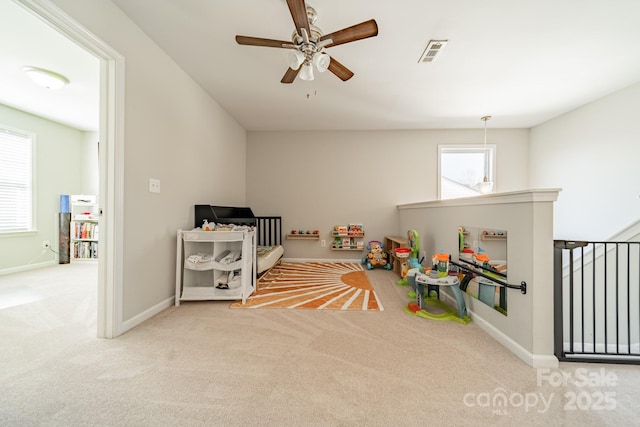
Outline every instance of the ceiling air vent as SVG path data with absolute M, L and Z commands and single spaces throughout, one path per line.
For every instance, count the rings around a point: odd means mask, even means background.
M 448 40 L 430 40 L 425 50 L 419 60 L 419 63 L 429 63 L 434 61 L 437 55 L 441 53 L 441 52 L 447 44 Z

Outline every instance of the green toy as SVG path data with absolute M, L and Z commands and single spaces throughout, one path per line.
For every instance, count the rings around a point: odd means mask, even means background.
M 408 271 L 413 268 L 418 268 L 423 271 L 421 264 L 418 259 L 419 251 L 419 233 L 415 230 L 408 230 L 407 235 L 409 248 L 410 250 L 408 258 L 402 265 L 402 278 L 396 281 L 396 285 L 401 286 L 408 286 L 409 284 L 406 277 Z

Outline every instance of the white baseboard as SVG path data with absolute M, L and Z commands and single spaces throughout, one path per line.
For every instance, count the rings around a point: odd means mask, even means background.
M 361 263 L 362 259 L 361 258 L 355 259 L 326 259 L 304 258 L 283 258 L 282 261 L 285 262 L 314 262 L 337 263 Z
M 53 266 L 58 264 L 58 262 L 54 260 L 49 261 L 41 262 L 42 263 L 30 264 L 18 267 L 8 268 L 0 270 L 0 275 L 5 275 L 20 272 L 32 270 L 46 267 Z
M 540 355 L 534 354 L 524 348 L 490 323 L 472 311 L 467 308 L 468 313 L 472 321 L 493 338 L 509 350 L 515 355 L 530 366 L 534 368 L 558 368 L 559 362 L 555 355 Z M 440 295 L 449 301 L 446 302 L 455 306 L 457 303 L 453 297 L 441 291 Z
M 117 334 L 118 336 L 128 331 L 154 316 L 159 313 L 175 304 L 175 297 L 173 296 L 159 303 L 145 311 L 122 323 L 120 332 L 119 330 Z

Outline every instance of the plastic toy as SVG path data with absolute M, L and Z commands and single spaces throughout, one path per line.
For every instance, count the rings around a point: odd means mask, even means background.
M 449 274 L 449 254 L 441 253 L 435 254 L 432 258 L 432 262 L 433 266 L 432 270 L 437 270 L 437 278 L 447 277 Z
M 482 248 L 479 248 L 478 253 L 476 253 L 472 255 L 473 261 L 477 264 L 484 265 L 489 263 L 490 259 L 486 253 Z
M 435 269 L 432 269 L 433 275 L 422 273 L 417 269 L 410 269 L 407 275 L 408 282 L 412 289 L 408 296 L 415 299 L 415 303 L 410 303 L 403 309 L 407 313 L 420 317 L 434 320 L 449 321 L 454 321 L 459 323 L 466 324 L 470 322 L 462 292 L 459 288 L 459 280 L 457 276 L 437 277 L 438 273 Z M 457 304 L 457 310 L 450 307 L 439 299 L 439 288 L 448 287 L 452 292 Z M 436 311 L 431 311 L 427 310 L 427 306 L 436 307 Z
M 387 259 L 387 254 L 384 250 L 383 244 L 379 241 L 370 241 L 367 246 L 366 250 L 365 255 L 362 260 L 362 264 L 366 264 L 368 269 L 370 270 L 376 267 L 381 268 L 388 270 L 392 267 L 391 266 Z
M 409 284 L 406 278 L 407 273 L 410 269 L 417 268 L 421 269 L 422 267 L 420 261 L 418 260 L 419 248 L 419 233 L 415 230 L 408 230 L 407 235 L 408 240 L 409 244 L 409 253 L 406 260 L 402 264 L 401 279 L 397 280 L 396 284 L 400 286 L 406 286 Z M 404 258 L 402 255 L 400 258 Z

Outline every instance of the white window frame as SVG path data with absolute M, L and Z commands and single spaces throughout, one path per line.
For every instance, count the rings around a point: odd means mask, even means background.
M 13 228 L 4 230 L 0 229 L 0 236 L 9 236 L 19 234 L 29 234 L 36 231 L 36 180 L 36 134 L 32 132 L 27 131 L 2 124 L 0 124 L 0 136 L 12 136 L 25 139 L 29 143 L 30 159 L 28 167 L 31 169 L 27 175 L 30 182 L 25 183 L 29 193 L 27 197 L 30 206 L 24 209 L 28 209 L 27 215 L 26 226 Z
M 488 167 L 488 180 L 494 183 L 492 193 L 496 192 L 496 152 L 497 148 L 495 144 L 487 144 L 486 147 L 482 144 L 468 144 L 464 145 L 448 144 L 438 144 L 438 200 L 442 200 L 442 166 L 441 161 L 443 153 L 449 154 L 457 152 L 462 153 L 479 153 L 486 152 L 484 162 L 485 160 L 485 171 Z M 475 190 L 475 195 L 482 195 L 479 191 Z

